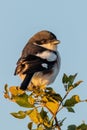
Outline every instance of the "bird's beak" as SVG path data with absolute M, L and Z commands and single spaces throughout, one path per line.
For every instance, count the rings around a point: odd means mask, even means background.
M 60 43 L 60 41 L 59 40 L 56 40 L 52 41 L 52 45 L 53 43 L 55 45 Z

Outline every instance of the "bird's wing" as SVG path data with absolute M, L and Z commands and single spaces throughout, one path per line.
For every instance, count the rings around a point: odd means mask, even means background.
M 14 75 L 15 73 L 15 75 L 18 74 L 22 73 L 20 74 L 34 73 L 40 71 L 45 71 L 46 69 L 46 71 L 51 69 L 53 66 L 55 62 L 55 60 L 51 61 L 50 61 L 47 59 L 43 58 L 43 54 L 41 59 L 41 57 L 38 56 L 40 55 L 28 55 L 28 56 L 24 58 L 20 58 L 17 63 L 17 67 L 16 67 Z
M 30 44 L 28 43 L 25 47 L 22 52 L 21 58 L 18 60 L 16 69 L 15 70 L 15 74 L 14 72 L 15 76 L 17 74 L 21 75 L 19 74 L 25 74 L 25 77 L 22 83 L 20 88 L 24 90 L 26 89 L 32 77 L 35 72 L 43 71 L 44 73 L 48 73 L 52 68 L 53 67 L 55 62 L 56 62 L 57 57 L 57 53 L 48 49 L 44 48 L 40 46 L 36 46 L 35 44 Z
M 53 66 L 55 62 L 56 61 L 48 61 L 45 59 L 43 59 L 37 56 L 31 55 L 29 55 L 25 58 L 20 58 L 18 62 L 17 61 L 17 66 L 15 72 L 15 76 L 17 74 L 21 74 L 19 73 L 24 74 L 26 75 L 22 83 L 21 82 L 21 87 L 19 87 L 23 90 L 26 90 L 29 83 L 32 77 L 35 72 L 43 71 L 44 73 L 48 73 L 49 69 L 50 71 Z

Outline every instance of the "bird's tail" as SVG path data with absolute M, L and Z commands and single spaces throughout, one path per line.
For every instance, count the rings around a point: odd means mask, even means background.
M 20 89 L 25 90 L 26 90 L 32 78 L 33 74 L 34 73 L 29 73 L 28 75 L 27 73 L 22 83 L 21 84 Z

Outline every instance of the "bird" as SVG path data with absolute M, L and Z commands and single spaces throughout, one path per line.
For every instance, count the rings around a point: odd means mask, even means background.
M 26 91 L 24 90 L 29 90 L 29 88 L 35 89 L 33 87 L 34 86 L 38 86 L 36 87 L 44 86 L 45 89 L 49 84 L 53 83 L 57 76 L 59 72 L 60 68 L 60 55 L 57 49 L 57 46 L 60 42 L 55 35 L 55 34 L 50 31 L 46 30 L 41 30 L 35 34 L 30 38 L 22 51 L 22 53 L 16 64 L 16 68 L 14 74 L 14 75 L 18 75 L 22 80 L 22 82 L 20 86 L 20 89 Z

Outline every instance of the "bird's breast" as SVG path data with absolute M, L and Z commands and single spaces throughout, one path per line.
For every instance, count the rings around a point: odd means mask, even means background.
M 34 85 L 35 86 L 46 86 L 52 83 L 55 79 L 58 73 L 58 66 L 56 62 L 54 66 L 54 67 L 46 73 L 42 72 L 36 72 L 33 77 L 31 81 Z

